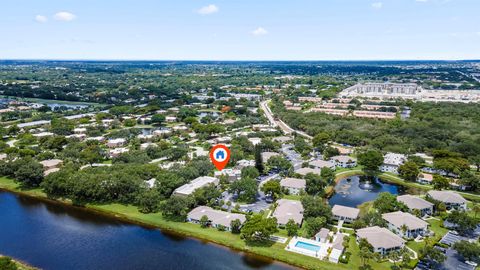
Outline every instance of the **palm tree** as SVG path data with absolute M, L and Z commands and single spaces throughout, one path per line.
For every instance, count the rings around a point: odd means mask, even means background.
M 365 247 L 364 247 L 360 249 L 360 253 L 359 254 L 361 258 L 363 267 L 365 267 L 370 259 L 374 258 L 374 254 L 373 253 L 369 248 Z
M 400 228 L 404 236 L 405 236 L 405 234 L 408 230 L 408 228 L 404 223 Z
M 425 249 L 430 243 L 431 239 L 429 236 L 425 236 L 424 240 L 425 246 L 424 245 Z
M 400 256 L 400 252 L 398 251 L 393 251 L 388 254 L 388 258 L 393 261 L 394 267 L 394 269 L 398 269 L 397 264 L 396 266 L 397 261 L 399 261 L 401 257 Z

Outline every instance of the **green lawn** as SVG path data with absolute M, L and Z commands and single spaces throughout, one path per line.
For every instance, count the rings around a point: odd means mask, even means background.
M 284 195 L 286 194 L 282 195 L 283 200 L 284 199 L 295 200 L 301 200 L 301 196 L 299 195 Z
M 362 217 L 370 211 L 373 207 L 373 201 L 368 201 L 366 202 L 361 204 L 356 207 L 360 209 L 360 211 L 359 216 Z
M 33 267 L 26 264 L 18 261 L 14 259 L 12 259 L 15 264 L 16 265 L 18 270 L 37 270 L 38 268 Z M 5 257 L 5 256 L 0 255 L 0 258 Z
M 448 231 L 448 229 L 443 228 L 442 225 L 442 220 L 437 220 L 431 219 L 427 221 L 430 224 L 429 229 L 433 231 L 435 234 L 434 236 L 430 238 L 430 245 L 432 245 L 438 242 Z M 409 240 L 406 245 L 410 248 L 417 252 L 418 256 L 420 256 L 420 250 L 425 247 L 425 243 L 424 241 L 420 242 L 416 242 L 412 240 Z
M 356 238 L 352 235 L 350 237 L 349 248 L 346 250 L 352 254 L 349 261 L 348 265 L 350 268 L 348 269 L 357 269 L 362 265 L 362 261 L 360 256 L 359 254 L 360 250 L 356 242 Z M 392 264 L 388 262 L 382 262 L 380 263 L 373 260 L 371 260 L 367 263 L 372 267 L 371 269 L 379 270 L 384 269 L 390 269 L 390 268 Z

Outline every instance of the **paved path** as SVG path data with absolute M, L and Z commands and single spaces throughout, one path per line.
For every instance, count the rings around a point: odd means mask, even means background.
M 301 136 L 311 140 L 313 137 L 309 135 L 302 131 L 296 130 L 293 129 L 281 120 L 275 120 L 274 116 L 268 105 L 269 101 L 271 100 L 267 100 L 260 103 L 260 106 L 265 115 L 273 127 L 277 127 L 278 126 L 284 133 L 288 135 L 294 133 L 294 132 Z

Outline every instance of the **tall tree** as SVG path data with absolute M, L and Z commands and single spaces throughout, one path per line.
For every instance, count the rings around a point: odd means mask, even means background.
M 370 172 L 374 172 L 378 171 L 378 167 L 382 165 L 384 160 L 383 156 L 380 152 L 373 150 L 369 150 L 367 151 L 359 154 L 358 157 L 358 164 L 363 166 L 365 171 Z
M 402 178 L 408 181 L 412 181 L 413 182 L 417 180 L 418 175 L 420 172 L 418 165 L 414 162 L 410 161 L 408 161 L 398 167 L 398 172 Z
M 248 217 L 244 225 L 242 226 L 241 233 L 242 238 L 249 242 L 261 242 L 268 241 L 273 233 L 278 232 L 277 226 L 277 222 L 276 218 L 267 218 L 260 214 L 255 214 L 252 216 Z

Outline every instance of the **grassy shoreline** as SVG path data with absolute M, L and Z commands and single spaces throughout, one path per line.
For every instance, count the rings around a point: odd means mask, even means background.
M 40 269 L 29 265 L 29 264 L 26 263 L 15 259 L 8 256 L 5 256 L 0 254 L 0 258 L 6 257 L 11 259 L 15 264 L 17 266 L 18 270 L 40 270 Z
M 118 204 L 109 204 L 103 205 L 89 204 L 82 208 L 90 211 L 102 214 L 130 223 L 152 228 L 157 228 L 168 233 L 172 233 L 221 245 L 229 248 L 235 251 L 250 254 L 264 260 L 274 260 L 298 267 L 307 269 L 330 270 L 336 270 L 357 269 L 360 258 L 357 259 L 358 251 L 353 247 L 351 251 L 353 254 L 349 264 L 334 264 L 311 257 L 287 251 L 284 249 L 287 244 L 273 243 L 269 245 L 247 246 L 243 240 L 237 235 L 226 232 L 221 232 L 215 229 L 209 228 L 205 229 L 195 224 L 170 221 L 164 218 L 161 213 L 147 214 L 143 214 L 138 211 L 136 207 Z M 46 194 L 39 189 L 23 190 L 11 179 L 4 177 L 0 177 L 0 189 L 24 196 L 28 196 L 50 202 L 73 206 L 70 201 L 64 200 L 54 200 L 47 198 Z M 375 269 L 388 269 L 387 265 L 375 263 Z

